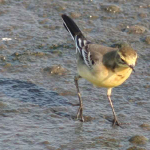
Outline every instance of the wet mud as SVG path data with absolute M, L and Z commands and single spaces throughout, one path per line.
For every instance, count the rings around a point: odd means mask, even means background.
M 81 1 L 77 0 L 25 0 L 1 0 L 0 3 L 0 138 L 0 150 L 25 150 L 29 149 L 36 150 L 111 150 L 150 150 L 150 52 L 150 15 L 150 0 L 145 0 L 141 1 L 137 0 L 85 0 Z M 78 99 L 74 82 L 74 77 L 76 74 L 76 65 L 75 48 L 74 43 L 62 23 L 61 14 L 66 13 L 73 18 L 88 39 L 93 42 L 109 46 L 124 42 L 128 42 L 138 52 L 138 60 L 135 69 L 135 71 L 125 83 L 120 86 L 113 89 L 112 94 L 112 99 L 119 121 L 125 125 L 113 127 L 111 121 L 113 118 L 112 111 L 106 96 L 106 89 L 95 87 L 83 79 L 79 81 L 80 90 L 83 98 L 84 113 L 85 121 L 84 123 L 76 119 L 76 115 L 79 105 Z

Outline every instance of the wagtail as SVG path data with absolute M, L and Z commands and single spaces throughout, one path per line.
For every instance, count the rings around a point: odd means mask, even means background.
M 75 76 L 74 79 L 78 95 L 80 106 L 77 113 L 77 119 L 81 118 L 81 121 L 84 121 L 83 114 L 83 105 L 81 95 L 79 90 L 78 81 L 81 78 L 83 78 L 90 82 L 94 85 L 98 87 L 102 87 L 107 88 L 107 96 L 111 106 L 114 118 L 113 121 L 113 125 L 120 125 L 120 123 L 118 122 L 111 98 L 111 96 L 112 88 L 116 87 L 120 85 L 129 78 L 130 75 L 133 70 L 134 72 L 134 67 L 136 63 L 137 58 L 137 54 L 135 50 L 128 45 L 124 44 L 118 48 L 107 47 L 101 45 L 95 44 L 87 40 L 82 33 L 79 28 L 73 20 L 68 16 L 64 14 L 62 15 L 63 23 L 67 31 L 69 32 L 75 43 L 76 48 L 77 62 L 77 67 L 78 75 Z

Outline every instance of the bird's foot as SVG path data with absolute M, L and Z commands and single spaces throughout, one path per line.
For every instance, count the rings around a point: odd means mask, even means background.
M 113 127 L 116 126 L 114 125 L 121 126 L 121 123 L 119 123 L 116 117 L 113 119 L 112 125 Z
M 84 122 L 83 112 L 83 108 L 84 107 L 80 106 L 77 113 L 77 118 L 79 121 L 79 117 L 81 121 Z

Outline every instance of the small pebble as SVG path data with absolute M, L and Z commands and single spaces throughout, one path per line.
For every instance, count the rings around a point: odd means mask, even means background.
M 150 125 L 145 123 L 141 124 L 140 126 L 142 129 L 150 131 Z
M 84 116 L 84 122 L 90 122 L 96 118 L 89 116 Z
M 100 16 L 93 15 L 88 16 L 91 18 L 89 19 L 96 19 Z
M 17 52 L 14 53 L 15 56 L 19 56 L 19 53 Z
M 73 18 L 79 18 L 81 15 L 82 14 L 75 12 L 73 12 L 69 15 Z
M 144 18 L 148 17 L 147 16 L 147 14 L 145 13 L 141 13 L 140 12 L 139 17 Z
M 108 12 L 113 13 L 117 13 L 121 12 L 121 8 L 119 6 L 115 5 L 102 5 L 101 8 Z
M 131 143 L 139 145 L 145 145 L 146 144 L 148 140 L 145 136 L 137 135 L 132 137 L 128 140 L 131 142 Z
M 0 0 L 0 4 L 5 4 L 5 0 Z
M 6 63 L 4 67 L 7 68 L 11 67 L 12 66 L 11 63 Z
M 145 38 L 145 42 L 148 44 L 150 44 L 150 36 L 148 36 Z
M 5 56 L 1 56 L 1 58 L 0 56 L 1 60 L 5 61 L 6 59 L 6 57 Z
M 44 141 L 39 144 L 46 145 L 50 144 L 50 142 L 48 141 Z
M 4 44 L 0 44 L 0 50 L 3 50 L 7 48 Z
M 1 102 L 0 103 L 0 108 L 3 108 L 7 106 L 5 103 Z
M 45 24 L 49 22 L 49 19 L 45 18 L 47 19 L 42 19 L 44 20 L 38 22 L 41 24 Z
M 61 5 L 57 7 L 57 8 L 58 11 L 62 11 L 66 10 L 66 6 L 62 5 L 61 7 Z
M 41 56 L 39 57 L 46 55 L 42 52 L 36 52 L 35 55 L 37 56 Z
M 147 150 L 144 148 L 142 148 L 134 146 L 127 149 L 128 150 Z
M 134 25 L 132 26 L 131 26 L 127 28 L 127 32 L 130 34 L 141 34 L 145 32 L 146 30 L 147 29 L 143 26 L 138 25 Z
M 45 71 L 51 74 L 52 75 L 64 75 L 65 74 L 67 70 L 60 65 L 55 65 L 51 67 L 48 67 L 44 68 L 44 72 Z

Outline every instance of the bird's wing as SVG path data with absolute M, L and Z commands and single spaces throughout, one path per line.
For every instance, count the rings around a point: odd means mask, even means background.
M 103 62 L 103 58 L 105 55 L 106 54 L 117 50 L 116 48 L 108 47 L 96 44 L 92 44 L 88 42 L 83 42 L 86 43 L 83 47 L 79 47 L 80 49 L 80 53 L 82 56 L 86 65 L 89 67 L 93 67 L 91 66 L 99 62 Z

